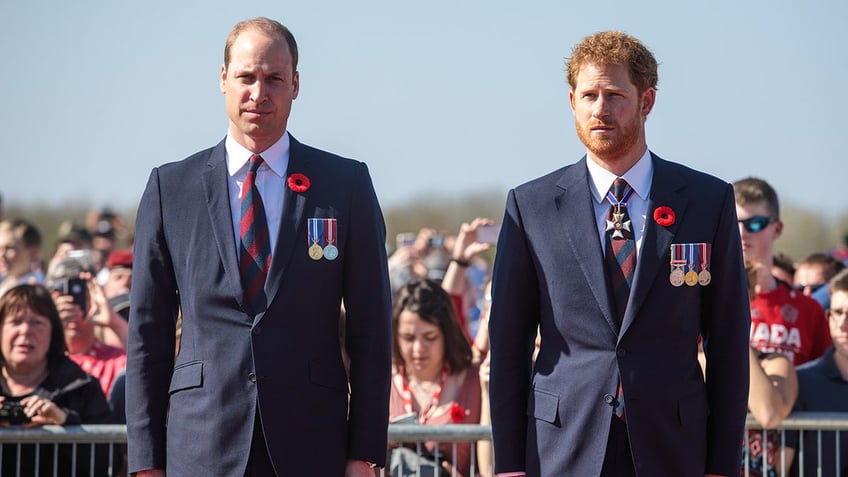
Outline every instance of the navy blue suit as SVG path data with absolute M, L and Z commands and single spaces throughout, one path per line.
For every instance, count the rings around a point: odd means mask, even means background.
M 605 271 L 585 159 L 509 191 L 495 265 L 490 326 L 491 346 L 491 401 L 497 472 L 525 470 L 528 476 L 600 476 L 613 411 L 603 396 L 615 396 L 620 378 L 624 393 L 627 423 L 635 469 L 639 476 L 703 477 L 706 472 L 738 476 L 747 403 L 749 308 L 733 190 L 728 183 L 652 155 L 654 171 L 644 234 L 630 297 L 622 324 L 618 325 Z M 674 243 L 711 243 L 711 284 L 674 287 L 670 282 L 670 246 Z M 676 216 L 673 225 L 660 226 L 651 214 L 659 206 L 670 207 Z M 699 335 L 704 338 L 708 358 L 706 382 L 697 359 Z M 534 366 L 530 359 L 538 326 L 541 334 L 541 347 Z
M 279 234 L 266 285 L 268 309 L 255 315 L 244 300 L 229 202 L 224 142 L 181 161 L 153 169 L 137 214 L 127 370 L 128 471 L 165 467 L 169 477 L 202 475 L 243 476 L 255 426 L 260 424 L 278 475 L 343 475 L 347 458 L 383 463 L 385 459 L 390 377 L 390 296 L 385 247 L 385 225 L 366 165 L 312 148 L 291 139 L 288 174 L 302 173 L 312 182 L 307 192 L 297 193 L 286 187 Z M 336 218 L 339 258 L 314 260 L 308 256 L 307 218 Z M 339 343 L 339 318 L 342 299 L 346 309 L 346 350 L 350 358 L 350 377 L 346 375 Z M 177 310 L 182 312 L 182 333 L 178 356 L 174 357 Z

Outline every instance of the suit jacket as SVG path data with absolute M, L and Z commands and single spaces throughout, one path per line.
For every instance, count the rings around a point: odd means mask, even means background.
M 255 314 L 244 299 L 229 203 L 224 142 L 181 161 L 153 169 L 137 213 L 127 371 L 127 419 L 129 472 L 150 468 L 167 468 L 168 477 L 197 475 L 242 476 L 248 459 L 257 408 L 272 461 L 279 475 L 343 475 L 346 458 L 383 463 L 385 458 L 390 378 L 390 294 L 382 214 L 365 164 L 313 149 L 292 138 L 287 176 L 298 171 L 311 179 L 308 191 L 297 194 L 286 186 L 279 235 L 265 287 L 269 307 Z M 307 218 L 336 218 L 338 259 L 312 260 L 308 255 Z M 346 312 L 345 343 L 350 362 L 348 379 L 339 342 L 340 305 L 343 299 Z M 175 359 L 175 325 L 179 308 L 182 314 L 181 343 Z
M 497 472 L 525 470 L 529 476 L 598 476 L 604 459 L 612 409 L 604 400 L 606 393 L 614 396 L 621 378 L 633 460 L 639 476 L 703 477 L 706 472 L 738 476 L 747 403 L 749 307 L 732 186 L 717 179 L 652 155 L 654 170 L 644 234 L 626 313 L 619 328 L 603 263 L 603 253 L 597 230 L 585 159 L 509 191 L 495 265 L 490 330 L 492 355 L 490 388 Z M 712 243 L 711 284 L 673 287 L 669 280 L 671 243 Z M 672 225 L 660 226 L 651 215 L 658 206 L 670 207 L 676 216 Z M 707 357 L 707 377 L 705 382 L 697 358 L 699 336 L 703 336 Z M 541 347 L 535 364 L 530 360 L 537 329 L 541 332 Z

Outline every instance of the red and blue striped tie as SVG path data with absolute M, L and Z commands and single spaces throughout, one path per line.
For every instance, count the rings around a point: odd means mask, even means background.
M 264 287 L 271 261 L 270 238 L 263 203 L 256 184 L 257 171 L 264 161 L 260 155 L 252 155 L 249 160 L 249 169 L 242 188 L 241 205 L 240 240 L 240 261 L 239 266 L 241 278 L 246 300 L 250 305 L 255 313 L 263 312 L 267 304 Z
M 609 277 L 615 305 L 618 324 L 621 326 L 629 297 L 636 265 L 636 251 L 635 240 L 630 219 L 626 207 L 627 203 L 634 192 L 623 178 L 617 178 L 606 196 L 611 205 L 606 222 L 606 240 L 605 267 Z M 620 383 L 617 392 L 617 404 L 615 408 L 616 415 L 623 420 L 625 419 L 622 388 Z

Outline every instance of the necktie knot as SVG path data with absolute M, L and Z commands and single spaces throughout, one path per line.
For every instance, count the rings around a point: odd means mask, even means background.
M 621 201 L 623 198 L 626 190 L 628 186 L 628 184 L 625 179 L 619 177 L 614 180 L 612 187 L 612 192 L 617 201 Z
M 259 155 L 255 154 L 250 157 L 249 162 L 249 172 L 256 172 L 265 160 Z

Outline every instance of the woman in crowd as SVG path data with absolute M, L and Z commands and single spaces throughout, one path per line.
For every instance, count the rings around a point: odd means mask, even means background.
M 110 409 L 97 380 L 85 373 L 67 357 L 61 321 L 49 291 L 41 285 L 19 285 L 6 292 L 0 299 L 0 405 L 0 426 L 20 425 L 26 427 L 45 425 L 109 424 L 112 420 Z M 2 474 L 15 475 L 16 464 L 21 466 L 21 475 L 35 475 L 36 454 L 34 445 L 21 445 L 19 463 L 15 444 L 4 444 L 2 452 Z M 53 446 L 40 446 L 38 457 L 40 473 L 53 476 Z M 59 475 L 71 474 L 71 460 L 73 449 L 68 445 L 60 445 L 57 464 Z M 77 458 L 77 475 L 89 475 L 90 446 L 77 444 L 76 453 L 86 458 Z M 105 471 L 97 464 L 94 475 L 105 475 Z
M 459 325 L 451 298 L 434 280 L 417 280 L 404 285 L 399 291 L 392 315 L 393 335 L 393 373 L 390 406 L 390 418 L 392 422 L 415 423 L 427 425 L 441 425 L 454 423 L 479 424 L 481 395 L 478 366 L 472 364 L 472 351 L 465 334 Z M 441 443 L 438 450 L 441 468 L 450 470 L 454 461 L 459 475 L 470 476 L 471 460 L 470 443 L 457 444 L 455 454 L 453 443 Z M 432 459 L 436 452 L 435 443 L 429 442 L 423 446 Z M 391 461 L 397 462 L 402 451 L 395 449 Z M 404 463 L 410 464 L 411 458 Z

